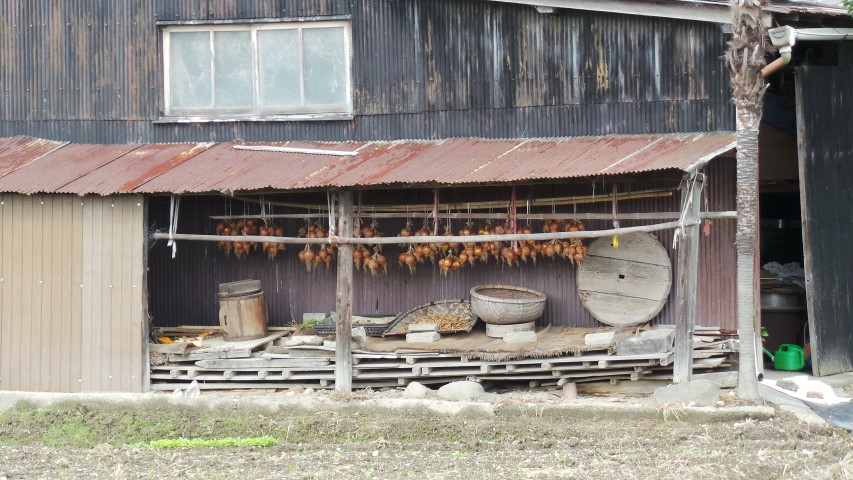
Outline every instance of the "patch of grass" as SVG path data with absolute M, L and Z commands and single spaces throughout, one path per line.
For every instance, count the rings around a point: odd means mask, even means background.
M 154 448 L 177 448 L 200 447 L 268 447 L 277 445 L 277 440 L 270 436 L 262 436 L 264 437 L 241 438 L 230 437 L 215 439 L 205 439 L 197 438 L 189 439 L 185 438 L 153 440 L 147 443 L 147 446 Z
M 78 418 L 73 418 L 66 422 L 57 423 L 48 428 L 43 437 L 43 441 L 46 446 L 57 447 L 70 447 L 82 445 L 97 444 L 98 442 L 97 436 L 93 433 L 91 429 Z

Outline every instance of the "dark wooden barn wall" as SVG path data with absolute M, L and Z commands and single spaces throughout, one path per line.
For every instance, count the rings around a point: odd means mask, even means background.
M 179 242 L 176 259 L 171 259 L 171 250 L 160 240 L 149 250 L 149 301 L 154 326 L 218 323 L 217 284 L 255 277 L 262 281 L 272 325 L 283 325 L 301 319 L 303 312 L 327 312 L 334 309 L 335 267 L 308 273 L 296 258 L 299 247 L 292 246 L 273 261 L 257 253 L 242 261 L 226 257 L 213 242 Z M 582 306 L 577 296 L 574 268 L 567 262 L 541 259 L 536 266 L 521 264 L 520 268 L 501 267 L 494 262 L 462 270 L 444 277 L 430 264 L 420 265 L 414 275 L 399 268 L 396 261 L 400 248 L 392 244 L 383 249 L 390 262 L 387 276 L 375 277 L 356 271 L 354 310 L 355 314 L 398 313 L 418 305 L 442 298 L 468 298 L 470 288 L 479 284 L 497 283 L 521 286 L 545 292 L 549 298 L 541 324 L 590 327 L 600 325 Z M 699 324 L 734 329 L 735 323 L 733 277 L 735 265 L 733 220 L 714 220 L 710 236 L 701 236 L 700 251 Z M 208 216 L 222 214 L 226 209 L 226 199 L 213 197 L 187 197 L 182 199 L 179 232 L 211 233 L 216 224 Z M 710 180 L 706 190 L 711 210 L 731 210 L 734 206 L 734 160 L 720 158 L 707 168 Z M 620 202 L 620 212 L 678 211 L 679 202 L 677 194 L 673 197 Z M 151 229 L 161 229 L 168 224 L 168 198 L 154 197 L 150 201 Z M 674 291 L 656 323 L 674 324 Z M 394 191 L 387 194 L 403 201 L 429 203 L 428 197 L 413 199 L 414 191 Z M 403 221 L 381 220 L 380 225 L 386 235 L 396 235 Z M 676 254 L 672 249 L 672 230 L 657 235 L 675 262 Z M 578 212 L 610 212 L 609 204 L 578 205 Z M 577 185 L 557 193 L 589 195 L 591 184 Z M 673 185 L 670 183 L 630 184 L 633 190 Z M 610 221 L 587 221 L 588 228 L 610 228 Z M 539 197 L 550 196 L 555 191 L 553 186 L 540 186 Z M 293 220 L 285 226 L 291 236 L 302 222 Z M 647 222 L 622 221 L 623 227 Z M 457 231 L 463 224 L 454 221 L 453 228 Z
M 382 1 L 370 0 L 140 0 L 129 2 L 94 0 L 59 2 L 44 0 L 12 0 L 0 3 L 0 58 L 11 67 L 0 70 L 0 136 L 23 134 L 80 142 L 122 143 L 139 142 L 312 139 L 317 140 L 440 138 L 459 136 L 514 137 L 594 135 L 598 134 L 733 130 L 727 75 L 721 59 L 727 39 L 716 24 L 574 11 L 544 16 L 528 6 L 478 1 L 433 0 Z M 193 124 L 156 123 L 162 94 L 157 21 L 208 20 L 322 16 L 347 14 L 352 18 L 354 119 L 347 121 L 197 123 Z
M 849 115 L 853 108 L 853 88 L 850 83 L 853 73 L 853 67 L 799 67 L 796 74 L 798 141 L 802 216 L 809 320 L 814 374 L 822 376 L 853 370 L 853 276 L 851 270 L 853 254 L 848 244 L 853 231 L 853 209 L 849 206 L 853 197 L 853 124 Z

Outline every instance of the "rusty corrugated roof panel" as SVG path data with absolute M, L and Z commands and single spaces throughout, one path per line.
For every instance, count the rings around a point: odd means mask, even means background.
M 13 192 L 25 194 L 44 193 L 54 193 L 68 184 L 100 168 L 119 157 L 139 147 L 138 145 L 69 144 L 42 157 L 0 178 L 0 192 Z
M 322 176 L 324 170 L 333 167 L 338 161 L 355 158 L 300 153 L 241 150 L 234 149 L 235 143 L 220 143 L 136 189 L 135 193 L 162 193 L 205 192 L 212 191 L 233 192 L 239 190 L 256 190 L 268 188 L 279 188 L 283 189 L 304 188 L 305 182 L 317 175 Z M 349 142 L 341 143 L 306 142 L 286 142 L 282 143 L 267 143 L 263 145 L 326 150 L 357 151 L 364 143 Z
M 26 136 L 16 136 L 14 137 L 0 138 L 0 178 L 19 168 L 63 146 L 66 143 Z
M 91 194 L 108 195 L 118 193 L 130 193 L 162 174 L 172 170 L 187 160 L 211 147 L 213 143 L 201 143 L 199 144 L 154 144 L 144 145 L 135 149 L 57 189 L 57 193 L 72 193 L 80 195 Z
M 226 192 L 278 189 L 284 190 L 407 184 L 418 185 L 486 184 L 632 173 L 666 169 L 687 170 L 700 162 L 734 148 L 734 134 L 725 132 L 709 133 L 640 135 L 614 135 L 590 137 L 489 140 L 477 138 L 460 138 L 431 141 L 401 141 L 328 143 L 324 142 L 287 142 L 267 145 L 352 152 L 356 155 L 325 155 L 305 153 L 239 150 L 235 143 L 207 144 L 97 145 L 70 145 L 41 158 L 0 179 L 0 191 L 25 193 L 52 192 L 80 194 Z
M 367 147 L 352 163 L 344 162 L 326 171 L 328 178 L 314 178 L 303 186 L 365 186 L 387 184 L 449 184 L 460 183 L 465 176 L 517 146 L 519 140 L 489 140 L 466 138 L 458 138 L 438 141 L 411 141 L 377 142 Z

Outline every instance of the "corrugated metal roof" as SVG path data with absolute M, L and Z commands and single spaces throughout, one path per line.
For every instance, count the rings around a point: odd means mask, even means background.
M 57 193 L 73 193 L 81 195 L 90 194 L 108 195 L 116 193 L 129 193 L 166 172 L 173 170 L 187 160 L 211 147 L 213 143 L 202 143 L 198 144 L 151 144 L 141 146 L 119 157 L 84 176 L 67 184 L 61 188 L 57 189 Z
M 0 139 L 0 177 L 4 176 L 13 171 L 62 146 L 65 142 L 60 142 L 26 136 L 17 136 L 13 137 Z
M 458 184 L 484 184 L 633 173 L 669 169 L 686 171 L 698 163 L 735 147 L 735 135 L 729 132 L 680 134 L 616 135 L 588 137 L 493 140 L 466 138 L 430 141 L 346 142 L 342 143 L 292 142 L 269 144 L 276 146 L 356 152 L 355 156 L 242 150 L 235 149 L 236 143 L 202 144 L 98 145 L 72 144 L 53 151 L 5 175 L 0 175 L 0 192 L 98 194 L 139 193 L 229 192 L 268 189 L 296 189 L 404 184 L 427 185 Z M 23 155 L 7 147 L 0 156 L 0 164 Z M 0 139 L 0 149 L 20 141 L 14 139 Z
M 54 193 L 68 184 L 98 170 L 99 168 L 139 147 L 138 145 L 69 144 L 37 159 L 0 178 L 0 192 L 12 192 L 25 194 L 42 193 Z

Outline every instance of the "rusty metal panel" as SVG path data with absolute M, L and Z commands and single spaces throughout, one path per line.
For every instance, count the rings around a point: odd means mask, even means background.
M 85 391 L 141 391 L 143 374 L 148 362 L 140 352 L 143 339 L 142 298 L 143 208 L 139 205 L 143 198 L 135 196 L 81 198 L 70 195 L 32 195 L 2 194 L 0 198 L 0 356 L 0 390 L 80 392 Z M 98 356 L 99 362 L 89 361 Z
M 354 152 L 354 157 L 300 153 L 239 150 L 234 143 L 187 145 L 95 145 L 71 144 L 0 178 L 0 191 L 24 193 L 49 192 L 84 194 L 144 193 L 227 192 L 278 189 L 285 190 L 311 188 L 352 187 L 403 184 L 438 185 L 505 183 L 534 180 L 600 176 L 670 169 L 685 171 L 702 160 L 733 148 L 733 133 L 709 133 L 533 139 L 493 140 L 466 138 L 432 141 L 404 141 L 359 143 L 287 142 L 270 144 L 274 146 Z
M 697 296 L 698 308 L 697 325 L 714 326 L 733 331 L 737 329 L 736 308 L 736 285 L 732 280 L 736 274 L 736 260 L 735 239 L 736 219 L 719 219 L 708 221 L 709 235 L 701 234 L 699 244 L 699 280 Z M 736 163 L 734 157 L 717 158 L 704 169 L 708 179 L 702 195 L 708 200 L 702 207 L 702 211 L 736 211 L 735 199 L 736 195 Z
M 451 139 L 445 141 L 423 142 L 393 142 L 384 149 L 382 144 L 377 143 L 374 149 L 369 148 L 362 155 L 364 160 L 353 169 L 342 168 L 348 175 L 341 175 L 333 182 L 349 185 L 432 183 L 447 184 L 459 183 L 468 173 L 481 167 L 518 145 L 519 140 Z M 314 179 L 315 185 L 324 181 Z M 336 173 L 342 169 L 337 169 L 331 173 Z
M 212 146 L 208 144 L 153 144 L 143 145 L 66 184 L 60 188 L 56 189 L 56 193 L 73 193 L 79 195 L 95 194 L 106 195 L 121 193 L 130 193 L 160 175 L 173 169 L 194 156 Z
M 63 142 L 25 136 L 18 136 L 9 138 L 0 138 L 0 177 L 4 176 L 13 171 L 63 146 Z
M 640 172 L 668 169 L 686 170 L 701 159 L 713 153 L 734 148 L 734 136 L 729 133 L 709 133 L 705 134 L 639 135 L 612 135 L 601 137 L 580 137 L 552 140 L 532 139 L 507 152 L 488 164 L 464 177 L 465 182 L 515 181 L 548 178 L 564 178 Z
M 295 153 L 253 151 L 235 149 L 233 143 L 223 143 L 215 146 L 201 153 L 154 178 L 135 190 L 137 193 L 184 192 L 207 192 L 213 190 L 226 191 L 245 190 L 246 185 L 252 189 L 277 188 L 276 185 L 290 185 L 293 189 L 306 178 L 318 173 L 336 162 L 341 157 Z M 287 142 L 283 143 L 271 143 L 266 145 L 348 151 L 356 150 L 364 144 L 351 143 L 339 144 L 328 144 L 316 142 Z
M 138 145 L 102 145 L 70 144 L 62 148 L 42 157 L 38 160 L 30 163 L 0 178 L 0 191 L 28 194 L 39 193 L 53 193 L 70 183 L 92 172 L 118 158 L 139 147 Z

